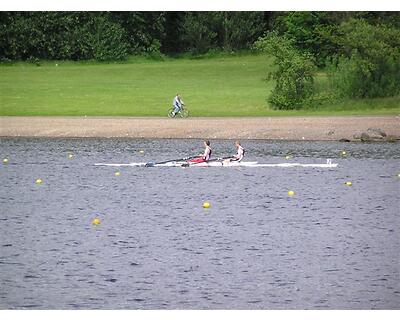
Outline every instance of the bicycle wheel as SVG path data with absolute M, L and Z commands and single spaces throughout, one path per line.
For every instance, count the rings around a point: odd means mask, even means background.
M 174 108 L 170 108 L 168 111 L 168 117 L 170 118 L 174 118 L 175 116 L 174 112 L 173 114 Z
M 187 118 L 189 115 L 189 111 L 186 109 L 184 109 L 179 112 L 179 113 L 181 117 L 182 118 Z

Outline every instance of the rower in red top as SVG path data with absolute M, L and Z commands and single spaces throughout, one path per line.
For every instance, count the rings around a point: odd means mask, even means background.
M 207 162 L 210 160 L 212 152 L 212 150 L 210 147 L 210 142 L 209 140 L 205 140 L 204 143 L 205 149 L 204 153 L 195 158 L 188 161 L 188 163 L 198 163 Z

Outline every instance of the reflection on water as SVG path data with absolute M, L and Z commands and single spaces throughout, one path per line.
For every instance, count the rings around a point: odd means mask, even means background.
M 202 152 L 202 142 L 195 140 L 53 139 L 1 139 L 1 157 L 9 158 L 9 163 L 0 167 L 0 238 L 0 309 L 256 309 L 398 309 L 400 298 L 399 177 L 399 150 L 397 144 L 343 144 L 332 142 L 292 142 L 244 141 L 247 159 L 264 163 L 293 161 L 308 163 L 321 163 L 330 158 L 339 163 L 338 169 L 272 168 L 120 168 L 121 176 L 114 176 L 116 168 L 92 166 L 96 162 L 122 163 L 173 159 Z M 212 141 L 213 152 L 216 157 L 234 153 L 233 141 Z M 99 216 L 101 224 L 93 227 L 90 221 Z M 344 148 L 349 153 L 345 159 L 339 155 Z M 294 197 L 287 197 L 288 189 L 297 192 Z M 204 201 L 210 202 L 210 209 L 201 208 Z M 42 185 L 34 184 L 37 178 L 43 179 Z M 284 156 L 289 154 L 294 158 L 285 161 Z M 346 180 L 354 184 L 350 187 L 345 185 Z

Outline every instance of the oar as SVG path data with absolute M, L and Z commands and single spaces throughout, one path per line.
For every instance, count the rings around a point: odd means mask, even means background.
M 208 160 L 207 162 L 214 162 L 221 161 L 221 162 L 225 160 L 230 159 L 233 157 L 231 156 L 228 157 L 216 158 Z
M 187 157 L 178 159 L 168 160 L 160 162 L 149 162 L 145 164 L 145 167 L 154 167 L 155 165 L 164 164 L 170 162 L 175 162 L 188 160 L 196 157 L 193 156 L 191 157 Z
M 228 159 L 232 159 L 232 156 L 227 157 L 219 158 L 218 158 L 215 160 L 213 161 L 223 161 Z
M 230 157 L 216 158 L 208 160 L 207 162 L 215 162 L 219 161 L 223 162 L 224 160 L 231 159 L 232 157 L 231 155 Z M 188 167 L 191 165 L 188 163 L 186 163 L 181 165 L 184 167 Z M 192 158 L 196 158 L 197 156 L 196 157 L 192 157 Z M 196 163 L 193 164 L 196 165 Z

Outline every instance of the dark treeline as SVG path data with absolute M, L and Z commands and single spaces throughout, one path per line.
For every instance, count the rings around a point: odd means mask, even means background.
M 275 30 L 294 39 L 298 47 L 314 54 L 319 63 L 338 48 L 331 39 L 340 23 L 355 18 L 361 18 L 373 24 L 384 23 L 399 26 L 398 13 L 383 12 L 237 12 L 0 12 L 0 60 L 60 59 L 77 60 L 93 59 L 101 61 L 106 60 L 121 60 L 130 55 L 172 55 L 186 53 L 195 54 L 203 54 L 212 50 L 235 51 L 249 49 L 256 40 L 268 31 Z
M 271 20 L 274 14 L 261 12 L 0 12 L 0 58 L 24 60 L 33 59 L 61 59 L 82 60 L 86 59 L 105 60 L 118 60 L 123 59 L 130 55 L 151 55 L 164 54 L 171 55 L 183 53 L 202 54 L 214 49 L 234 51 L 249 48 L 255 40 L 265 32 L 271 24 Z

